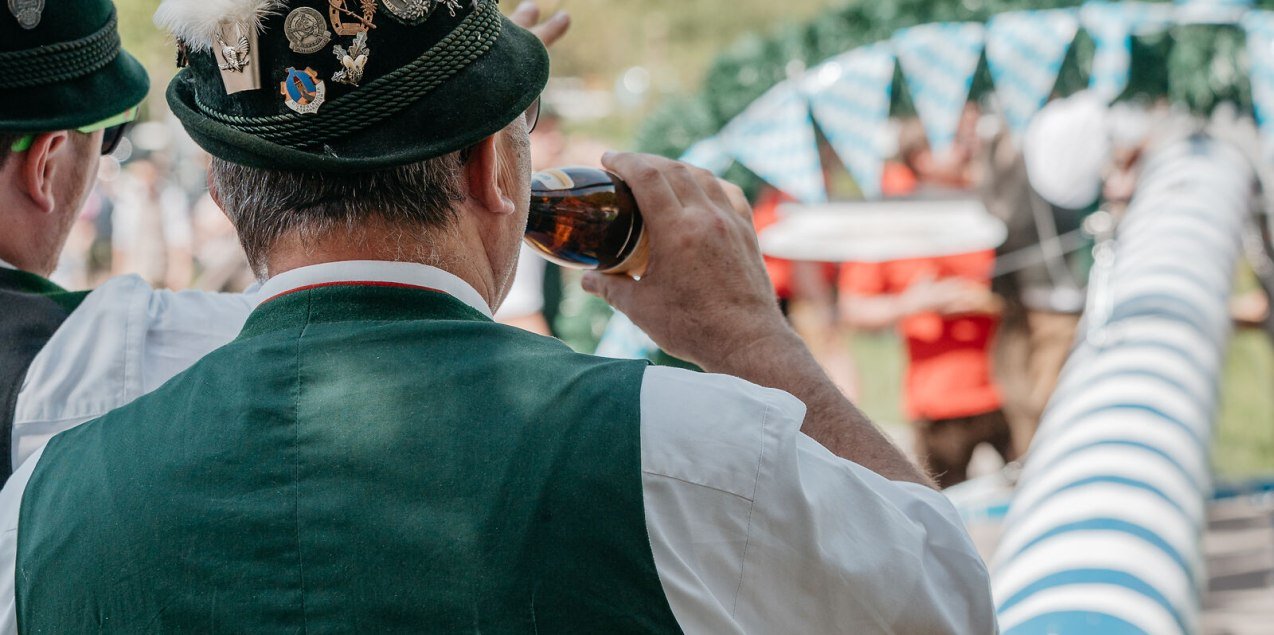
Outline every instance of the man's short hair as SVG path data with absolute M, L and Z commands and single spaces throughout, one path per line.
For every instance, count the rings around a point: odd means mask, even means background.
M 348 174 L 304 171 L 269 170 L 244 166 L 213 157 L 209 178 L 225 212 L 235 227 L 253 270 L 260 276 L 266 275 L 267 255 L 281 237 L 295 232 L 308 242 L 339 232 L 355 234 L 370 221 L 380 220 L 389 227 L 426 230 L 444 227 L 454 221 L 456 214 L 455 204 L 464 199 L 462 173 L 465 156 L 463 151 L 390 169 Z

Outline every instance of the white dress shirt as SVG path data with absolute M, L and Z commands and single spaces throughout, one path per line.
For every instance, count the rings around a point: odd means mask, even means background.
M 953 507 L 942 494 L 920 485 L 889 481 L 858 465 L 835 456 L 800 431 L 806 408 L 792 395 L 727 377 L 653 366 L 646 371 L 641 392 L 641 460 L 646 525 L 659 577 L 676 619 L 687 633 L 951 633 L 982 635 L 996 632 L 987 572 Z M 475 290 L 448 272 L 415 264 L 358 262 L 320 265 L 281 274 L 263 285 L 258 297 L 267 298 L 296 288 L 348 281 L 397 282 L 445 291 L 485 314 L 492 313 Z M 0 633 L 15 633 L 14 568 L 21 496 L 44 447 L 41 442 L 0 493 Z
M 138 276 L 114 277 L 88 295 L 58 329 L 32 361 L 17 398 L 12 435 L 12 465 L 18 466 L 55 434 L 119 408 L 152 391 L 208 353 L 235 338 L 256 303 L 255 296 L 242 294 L 218 294 L 193 291 L 177 292 L 153 289 Z

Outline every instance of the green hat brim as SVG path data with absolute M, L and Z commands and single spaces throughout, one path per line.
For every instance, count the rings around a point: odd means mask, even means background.
M 134 58 L 122 49 L 115 59 L 101 69 L 79 78 L 45 86 L 0 90 L 0 101 L 5 105 L 0 110 L 0 132 L 34 133 L 73 129 L 94 124 L 119 114 L 140 104 L 145 98 L 149 89 L 149 80 L 146 69 Z
M 547 84 L 550 68 L 548 52 L 536 36 L 504 18 L 500 35 L 488 52 L 416 102 L 386 120 L 345 137 L 327 142 L 321 150 L 309 151 L 281 145 L 241 131 L 210 118 L 195 103 L 196 81 L 191 68 L 184 69 L 169 85 L 167 98 L 171 108 L 196 143 L 214 156 L 233 163 L 263 169 L 335 172 L 370 171 L 396 167 L 442 156 L 467 148 L 507 127 L 539 97 Z M 265 91 L 277 91 L 277 83 L 264 78 Z

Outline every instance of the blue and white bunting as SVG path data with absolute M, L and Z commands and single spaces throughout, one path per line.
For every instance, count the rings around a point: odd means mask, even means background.
M 895 62 L 894 56 L 888 44 L 877 44 L 859 48 L 828 61 L 811 70 L 805 84 L 814 117 L 836 152 L 854 178 L 861 192 L 868 199 L 879 198 L 887 140 L 881 137 L 889 118 Z
M 773 186 L 805 203 L 821 203 L 827 200 L 826 189 L 809 107 L 804 97 L 793 82 L 785 81 L 766 93 L 728 124 L 719 137 L 726 152 Z
M 1132 36 L 1159 33 L 1170 27 L 1173 22 L 1173 7 L 1162 3 L 1128 2 L 1102 2 L 1087 2 L 1080 10 L 1080 24 L 1095 42 L 1095 49 L 1090 78 L 1090 90 L 1107 101 L 1112 102 L 1121 95 L 1128 85 L 1131 66 L 1131 52 Z
M 1094 93 L 1108 102 L 1112 102 L 1127 88 L 1131 66 L 1132 15 L 1128 9 L 1132 3 L 1089 2 L 1082 7 L 1080 17 L 1082 25 L 1092 38 L 1095 44 L 1089 87 Z
M 1079 21 L 1074 10 L 1048 10 L 1044 11 L 1023 11 L 1000 14 L 992 18 L 988 25 L 986 52 L 988 64 L 1000 103 L 1011 130 L 1019 135 L 1024 133 L 1032 118 L 1049 99 L 1057 82 L 1061 67 L 1078 31 Z
M 933 151 L 939 154 L 949 149 L 954 141 L 984 45 L 985 27 L 978 23 L 939 23 L 913 27 L 897 32 L 892 42 L 918 115 L 923 123 Z
M 709 138 L 695 144 L 684 153 L 679 160 L 686 163 L 708 170 L 719 175 L 729 168 L 733 160 L 726 152 L 717 138 Z
M 1257 122 L 1260 128 L 1263 145 L 1263 155 L 1267 161 L 1274 162 L 1274 11 L 1251 11 L 1244 18 L 1242 23 L 1247 35 L 1248 56 L 1250 61 L 1250 79 Z

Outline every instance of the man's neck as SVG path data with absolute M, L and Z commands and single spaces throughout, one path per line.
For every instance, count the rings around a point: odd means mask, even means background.
M 19 251 L 10 249 L 8 245 L 0 244 L 0 268 L 20 270 L 46 278 L 53 273 L 50 268 L 39 263 L 48 259 L 29 258 Z M 21 236 L 21 232 L 14 231 L 14 235 Z
M 388 230 L 383 227 L 371 226 L 361 229 L 361 236 L 338 235 L 307 241 L 296 235 L 282 238 L 268 256 L 268 276 L 273 277 L 288 271 L 304 267 L 335 262 L 360 261 L 411 262 L 435 267 L 458 277 L 479 293 L 489 306 L 499 306 L 499 287 L 491 277 L 490 267 L 485 265 L 485 253 L 479 261 L 474 259 L 471 245 L 467 248 L 461 232 L 440 230 L 432 233 L 425 241 L 418 234 L 408 235 L 400 230 Z

